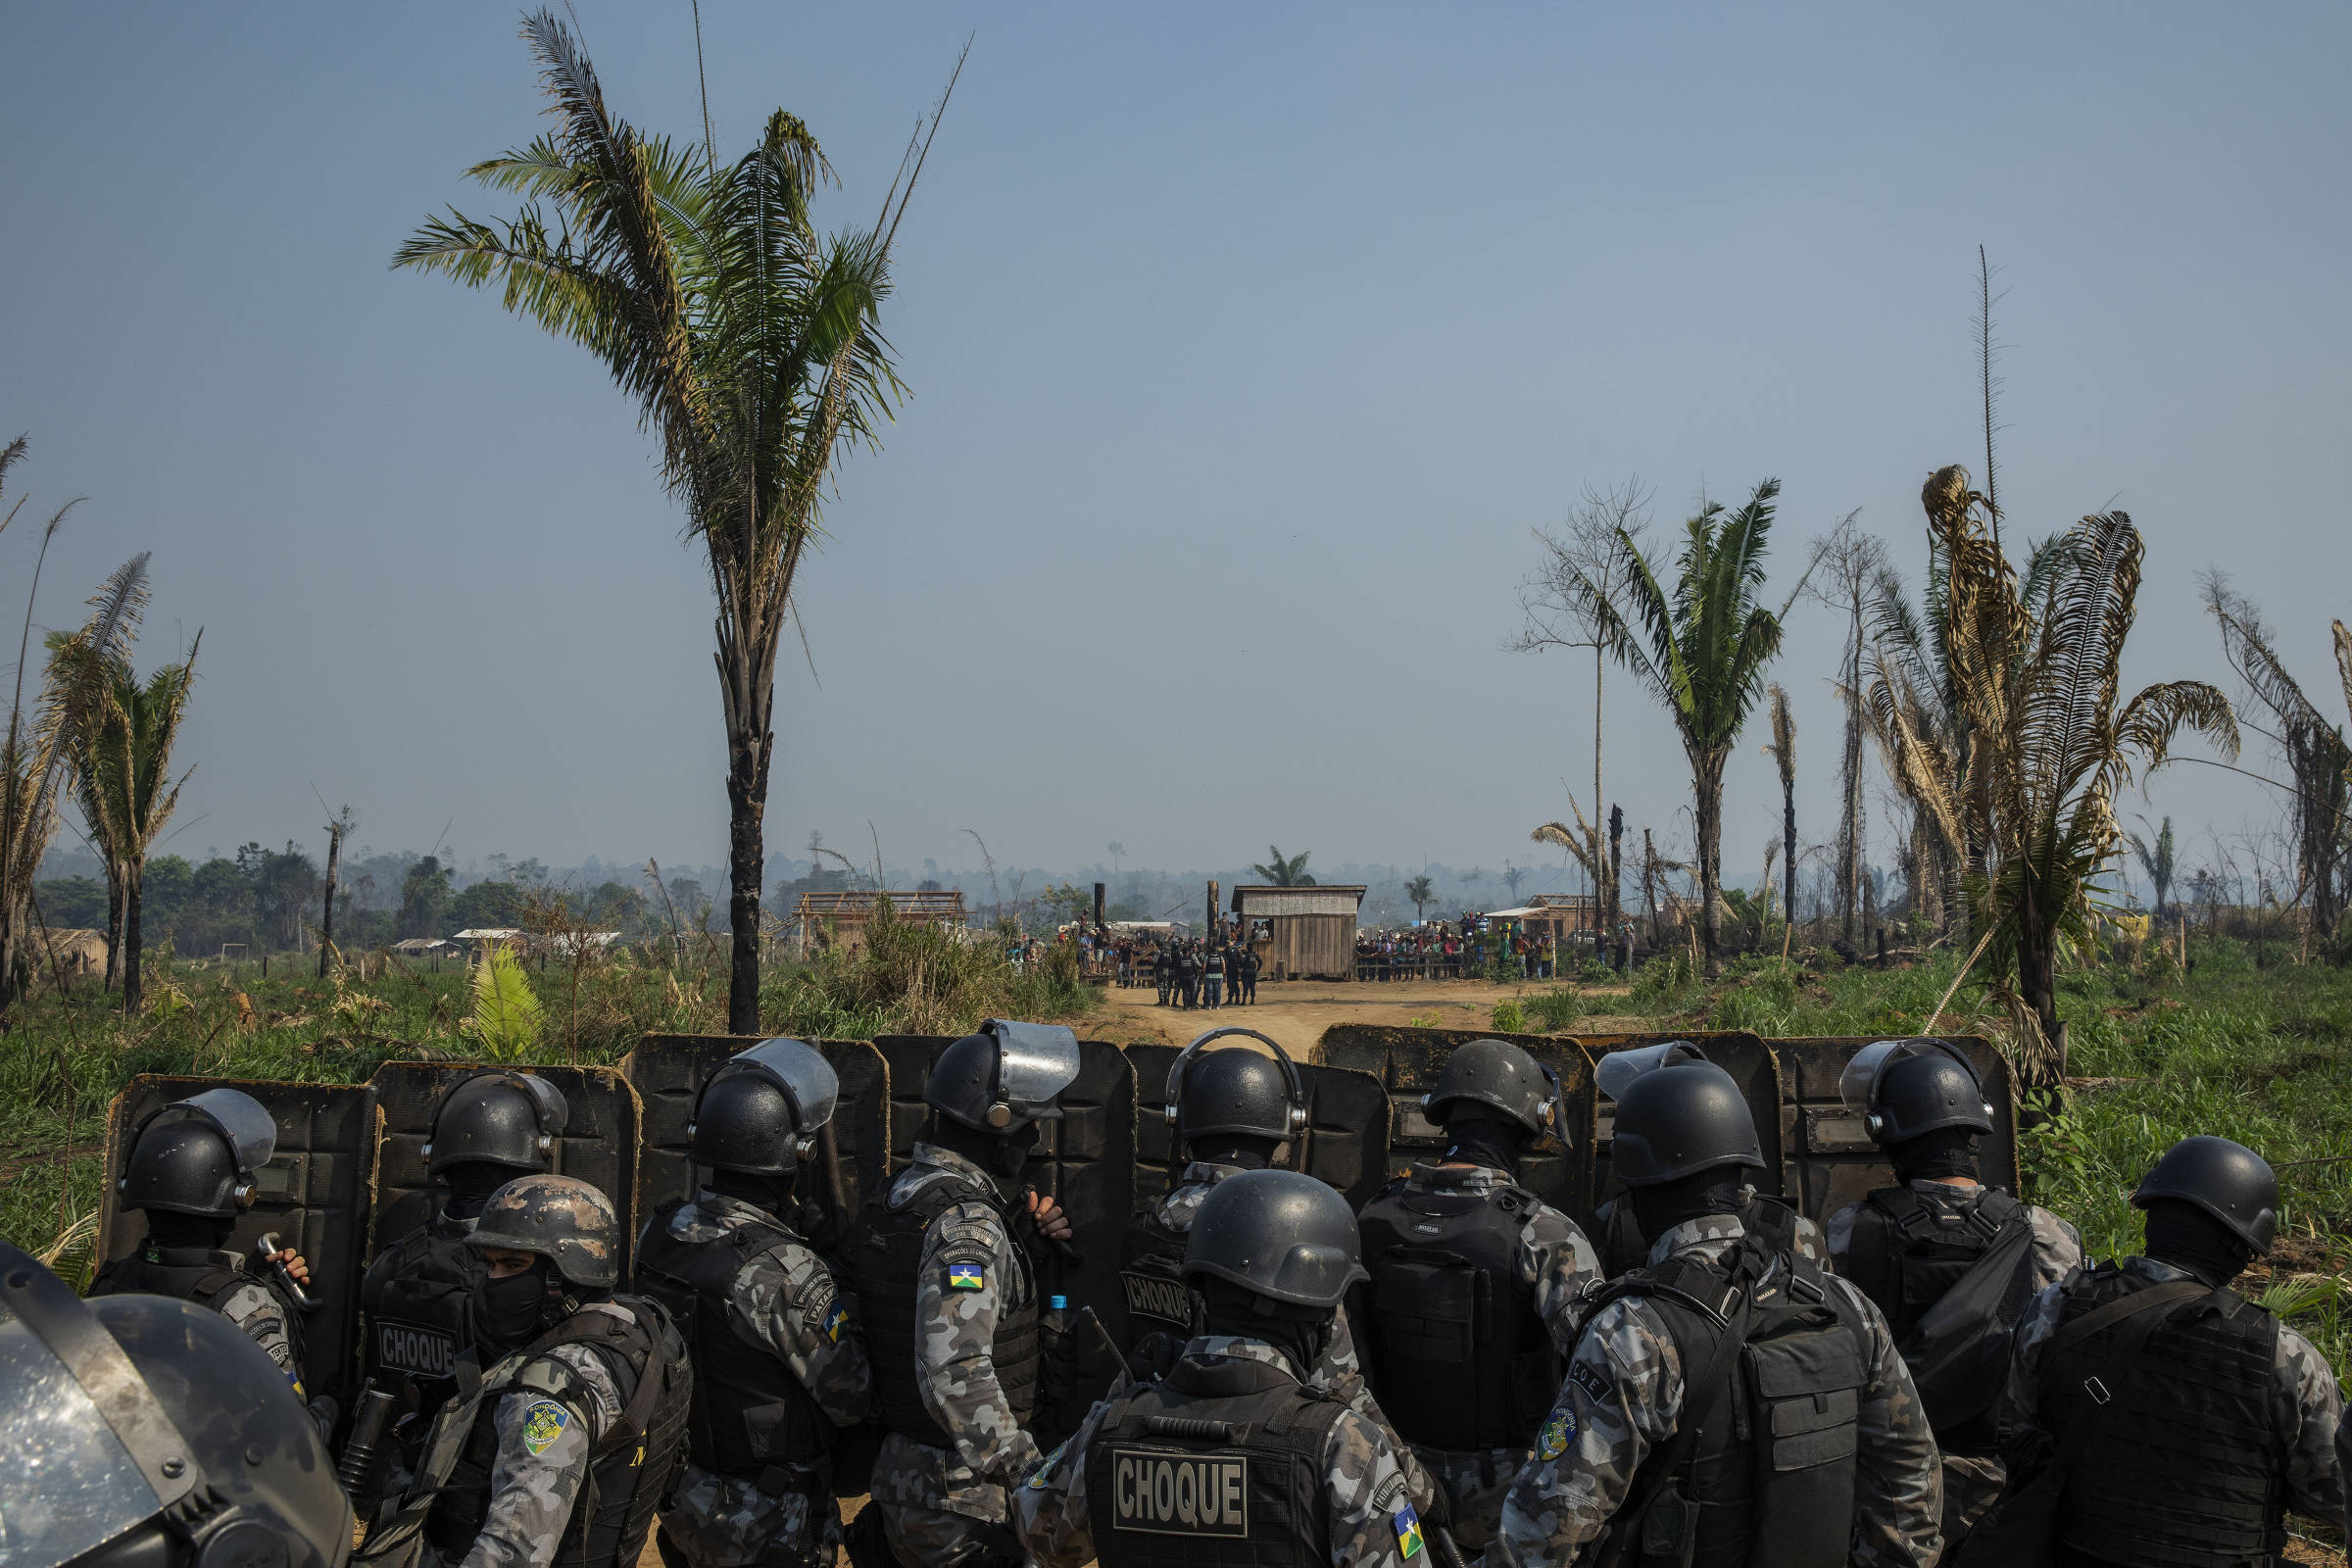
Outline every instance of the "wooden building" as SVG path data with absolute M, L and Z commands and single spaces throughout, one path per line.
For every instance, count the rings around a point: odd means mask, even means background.
M 1366 886 L 1316 885 L 1300 887 L 1236 886 L 1230 906 L 1259 956 L 1267 979 L 1352 978 L 1356 967 L 1355 946 L 1358 912 Z
M 1548 894 L 1534 896 L 1525 906 L 1487 912 L 1488 921 L 1508 921 L 1533 940 L 1547 936 L 1564 944 L 1582 933 L 1582 940 L 1590 942 L 1596 923 L 1596 904 L 1592 896 L 1582 894 Z
M 794 942 L 803 956 L 829 946 L 846 945 L 853 950 L 863 947 L 865 929 L 879 901 L 887 898 L 897 920 L 960 929 L 968 922 L 961 890 L 932 892 L 885 892 L 863 891 L 803 892 L 794 914 Z

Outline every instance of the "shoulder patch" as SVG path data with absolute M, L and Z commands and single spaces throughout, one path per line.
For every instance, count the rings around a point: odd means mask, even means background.
M 1069 1445 L 1069 1440 L 1065 1440 L 1043 1459 L 1026 1484 L 1029 1489 L 1042 1490 L 1047 1486 L 1049 1476 L 1061 1459 Z
M 1414 1509 L 1408 1502 L 1392 1515 L 1392 1525 L 1397 1538 L 1400 1555 L 1408 1560 L 1416 1556 L 1423 1550 L 1422 1528 Z
M 553 1400 L 542 1399 L 535 1402 L 525 1411 L 521 1433 L 523 1445 L 527 1452 L 534 1456 L 542 1454 L 566 1429 L 571 1419 L 570 1412 Z
M 825 1316 L 822 1329 L 829 1343 L 839 1344 L 850 1323 L 850 1314 L 847 1306 L 837 1299 L 831 1310 Z
M 1536 1451 L 1539 1459 L 1546 1461 L 1558 1458 L 1574 1441 L 1577 1431 L 1573 1411 L 1568 1405 L 1562 1404 L 1555 1407 L 1539 1435 Z
M 986 1287 L 986 1271 L 983 1264 L 975 1262 L 957 1262 L 947 1264 L 947 1285 L 950 1290 L 978 1291 Z
M 1595 1400 L 1605 1402 L 1615 1398 L 1615 1380 L 1610 1373 L 1581 1358 L 1572 1363 L 1566 1380 Z

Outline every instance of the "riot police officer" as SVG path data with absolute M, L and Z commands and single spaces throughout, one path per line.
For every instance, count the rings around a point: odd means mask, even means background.
M 1386 1412 L 1449 1497 L 1452 1532 L 1468 1552 L 1493 1537 L 1508 1488 L 1559 1385 L 1562 1364 L 1576 1343 L 1584 1295 L 1600 1280 L 1595 1252 L 1579 1227 L 1516 1180 L 1517 1160 L 1536 1138 L 1560 1134 L 1561 1085 L 1521 1047 L 1489 1038 L 1467 1043 L 1452 1053 L 1423 1106 L 1446 1129 L 1448 1146 L 1442 1160 L 1422 1162 L 1381 1191 L 1358 1215 L 1369 1280 L 1362 1313 L 1367 1373 Z
M 1187 1243 L 1186 1277 L 1203 1298 L 1205 1332 L 1192 1340 L 1166 1379 L 1125 1386 L 1095 1407 L 1078 1433 L 1040 1466 L 1016 1495 L 1022 1540 L 1040 1568 L 1074 1568 L 1094 1557 L 1106 1568 L 1198 1568 L 1403 1564 L 1424 1554 L 1423 1531 L 1396 1449 L 1386 1432 L 1311 1382 L 1346 1291 L 1363 1278 L 1354 1220 L 1339 1194 L 1302 1172 L 1244 1171 L 1216 1185 L 1201 1205 Z
M 693 1199 L 669 1201 L 647 1221 L 635 1259 L 637 1289 L 662 1302 L 689 1345 L 696 1371 L 688 1457 L 659 1538 L 664 1561 L 699 1568 L 768 1568 L 833 1562 L 842 1537 L 831 1473 L 836 1431 L 864 1420 L 872 1398 L 862 1335 L 825 1261 L 788 1225 L 798 1178 L 816 1156 L 817 1132 L 832 1119 L 838 1077 L 819 1051 L 798 1040 L 773 1039 L 736 1054 L 702 1087 L 689 1130 L 690 1152 L 702 1181 Z
M 2304 1337 L 2228 1287 L 2274 1240 L 2278 1200 L 2277 1174 L 2256 1152 L 2227 1139 L 2193 1136 L 2177 1144 L 2150 1169 L 2132 1199 L 2146 1214 L 2144 1254 L 2077 1271 L 2039 1296 L 2018 1327 L 2006 1407 L 2010 1487 L 2022 1488 L 2065 1446 L 2077 1449 L 2059 1498 L 2051 1561 L 2068 1564 L 2189 1565 L 2283 1561 L 2285 1509 L 2333 1518 L 2345 1509 L 2345 1484 L 2332 1449 L 2341 1421 L 2341 1396 L 2327 1363 Z M 1994 1510 L 1979 1539 L 1997 1537 L 2001 1511 Z
M 359 1298 L 368 1322 L 368 1352 L 371 1389 L 398 1394 L 413 1417 L 408 1426 L 410 1458 L 434 1411 L 456 1389 L 460 1360 L 482 1340 L 480 1296 L 486 1275 L 481 1252 L 466 1244 L 492 1195 L 517 1176 L 551 1170 L 556 1140 L 566 1126 L 569 1108 L 560 1089 L 543 1078 L 518 1070 L 487 1069 L 463 1078 L 446 1092 L 437 1106 L 423 1151 L 429 1179 L 442 1195 L 438 1208 L 425 1223 L 390 1244 L 370 1262 Z M 474 1364 L 485 1370 L 497 1357 L 477 1352 Z
M 1156 990 L 1156 1005 L 1168 1006 L 1175 974 L 1175 965 L 1169 943 L 1164 938 L 1155 940 L 1152 966 Z
M 417 1562 L 424 1547 L 443 1564 L 497 1568 L 634 1568 L 686 1440 L 693 1382 L 687 1347 L 658 1301 L 616 1294 L 621 1235 L 612 1202 L 592 1185 L 560 1175 L 528 1175 L 505 1184 L 488 1200 L 463 1245 L 481 1253 L 486 1272 L 476 1299 L 474 1348 L 487 1373 L 440 1407 L 417 1472 L 389 1521 L 368 1538 L 361 1556 L 393 1565 Z
M 1774 1247 L 1799 1251 L 1823 1269 L 1833 1264 L 1821 1228 L 1783 1200 L 1750 1188 L 1743 1190 L 1740 1216 L 1745 1233 L 1761 1237 Z M 1595 1209 L 1593 1239 L 1604 1278 L 1614 1279 L 1644 1262 L 1649 1245 L 1628 1200 L 1613 1197 Z M 1640 1076 L 1667 1065 L 1708 1060 L 1698 1047 L 1687 1041 L 1673 1041 L 1602 1054 L 1594 1070 L 1595 1086 L 1602 1098 L 1616 1102 Z
M 1010 1522 L 1010 1491 L 1036 1462 L 1039 1447 L 1026 1427 L 1036 1405 L 1041 1371 L 1040 1290 L 1024 1242 L 1033 1237 L 1067 1240 L 1071 1228 L 1056 1206 L 1016 1185 L 1046 1122 L 1062 1118 L 1058 1098 L 1077 1076 L 1080 1058 L 1076 1036 L 1066 1027 L 992 1020 L 943 1051 L 928 1077 L 923 1098 L 932 1111 L 925 1138 L 888 1191 L 869 1200 L 845 1250 L 867 1329 L 867 1348 L 885 1438 L 873 1469 L 870 1506 L 848 1532 L 855 1562 L 884 1561 L 884 1549 L 914 1568 L 1018 1563 Z
M 135 1253 L 104 1264 L 95 1278 L 93 1296 L 140 1292 L 181 1298 L 214 1309 L 232 1322 L 264 1349 L 298 1396 L 304 1397 L 300 1287 L 310 1279 L 306 1262 L 289 1249 L 256 1259 L 225 1250 L 237 1220 L 256 1200 L 259 1173 L 275 1152 L 275 1123 L 266 1107 L 242 1091 L 223 1086 L 164 1105 L 140 1127 L 117 1184 L 120 1209 L 144 1211 L 147 1231 Z M 322 1392 L 309 1403 L 321 1437 L 331 1432 L 338 1414 L 334 1399 Z
M 2034 1298 L 2083 1261 L 2080 1237 L 2066 1221 L 1982 1182 L 1976 1142 L 1993 1131 L 1991 1108 L 1971 1063 L 1945 1041 L 1879 1042 L 1857 1053 L 1840 1079 L 1841 1096 L 1889 1158 L 1899 1181 L 1833 1214 L 1824 1232 L 1835 1268 L 1879 1304 L 1898 1342 L 1937 1441 L 1943 1466 L 1945 1549 L 1949 1555 L 2003 1490 L 1995 1424 L 2016 1323 Z
M 350 1554 L 352 1513 L 311 1422 L 267 1353 L 219 1314 L 186 1301 L 143 1294 L 109 1295 L 86 1302 L 24 1250 L 0 1242 L 0 1559 L 17 1568 L 195 1568 L 199 1564 L 276 1564 L 280 1568 L 340 1568 Z
M 1713 1568 L 1809 1568 L 1836 1563 L 1930 1566 L 1940 1552 L 1940 1472 L 1925 1415 L 1884 1318 L 1866 1296 L 1801 1254 L 1743 1228 L 1744 1171 L 1763 1164 L 1753 1118 L 1737 1083 L 1718 1066 L 1691 1060 L 1644 1072 L 1617 1097 L 1614 1158 L 1649 1250 L 1646 1263 L 1596 1294 L 1552 1410 L 1507 1494 L 1488 1568 L 1628 1560 L 1709 1564 Z

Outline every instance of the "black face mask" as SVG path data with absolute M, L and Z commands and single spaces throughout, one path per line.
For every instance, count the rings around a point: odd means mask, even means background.
M 1022 1173 L 1029 1158 L 1040 1143 L 1042 1125 L 1034 1121 L 1026 1124 L 1016 1132 L 995 1140 L 989 1162 L 992 1169 L 999 1177 L 1008 1180 L 1017 1179 Z
M 1329 1309 L 1316 1309 L 1270 1301 L 1227 1281 L 1202 1276 L 1196 1282 L 1203 1302 L 1203 1331 L 1209 1335 L 1250 1338 L 1271 1344 L 1281 1350 L 1301 1382 L 1309 1379 L 1335 1335 L 1335 1313 Z
M 1244 1134 L 1209 1134 L 1189 1141 L 1188 1152 L 1190 1159 L 1205 1163 L 1234 1166 L 1249 1170 L 1269 1169 L 1275 1152 L 1283 1146 L 1281 1141 Z
M 483 1348 L 485 1362 L 514 1350 L 529 1341 L 539 1328 L 546 1310 L 548 1261 L 539 1257 L 526 1271 L 504 1278 L 487 1280 L 475 1294 L 472 1304 L 473 1329 L 477 1343 Z
M 1737 1214 L 1742 1206 L 1745 1180 L 1744 1169 L 1736 1165 L 1706 1169 L 1669 1182 L 1630 1189 L 1633 1208 L 1645 1242 L 1653 1244 L 1676 1225 L 1711 1214 Z
M 2191 1202 L 2171 1200 L 2151 1201 L 2146 1212 L 2145 1256 L 2186 1269 L 2211 1288 L 2220 1288 L 2237 1277 L 2252 1260 L 2255 1250 L 2209 1213 Z
M 1516 1123 L 1501 1122 L 1487 1115 L 1465 1113 L 1450 1118 L 1446 1126 L 1448 1140 L 1447 1161 L 1466 1161 L 1508 1173 L 1515 1172 L 1516 1160 L 1531 1135 Z
M 789 1173 L 765 1173 L 713 1169 L 708 1173 L 706 1184 L 710 1190 L 721 1197 L 750 1204 L 773 1214 L 781 1214 L 793 1205 L 794 1176 Z
M 445 1216 L 454 1219 L 477 1219 L 490 1198 L 517 1173 L 508 1167 L 476 1161 L 466 1161 L 448 1167 L 446 1174 L 450 1195 L 444 1209 Z
M 147 1215 L 147 1235 L 152 1244 L 163 1249 L 196 1249 L 218 1251 L 225 1248 L 235 1223 L 232 1217 L 183 1214 L 175 1211 L 157 1210 Z
M 1979 1171 L 1977 1156 L 1978 1134 L 1968 1128 L 1945 1128 L 1889 1146 L 1886 1151 L 1899 1178 L 1904 1181 L 1955 1178 L 1978 1179 Z

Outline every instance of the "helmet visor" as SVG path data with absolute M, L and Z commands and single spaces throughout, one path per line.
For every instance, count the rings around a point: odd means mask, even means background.
M 517 1072 L 510 1080 L 532 1101 L 543 1134 L 552 1137 L 564 1131 L 568 1115 L 568 1106 L 564 1096 L 555 1084 L 534 1074 Z
M 1879 1041 L 1863 1048 L 1850 1059 L 1840 1075 L 1838 1088 L 1840 1101 L 1858 1112 L 1868 1112 L 1871 1107 L 1871 1094 L 1880 1071 L 1903 1049 L 1907 1041 Z
M 1611 1101 L 1622 1099 L 1627 1089 L 1641 1077 L 1664 1067 L 1680 1063 L 1706 1060 L 1704 1054 L 1689 1042 L 1674 1041 L 1610 1053 L 1601 1056 L 1593 1071 L 1597 1091 Z
M 249 1095 L 235 1089 L 216 1088 L 169 1104 L 156 1114 L 149 1126 L 190 1118 L 211 1124 L 229 1143 L 239 1171 L 249 1175 L 267 1165 L 274 1152 L 276 1133 L 274 1121 L 269 1111 Z
M 1069 1027 L 990 1019 L 983 1027 L 997 1038 L 999 1049 L 999 1096 L 1021 1114 L 1032 1119 L 1050 1119 L 1061 1114 L 1054 1100 L 1074 1081 L 1080 1067 L 1080 1052 L 1075 1034 Z
M 764 1041 L 735 1055 L 730 1064 L 740 1063 L 763 1073 L 776 1082 L 793 1104 L 800 1134 L 813 1133 L 830 1121 L 838 1100 L 839 1082 L 837 1073 L 816 1048 L 796 1039 L 778 1038 Z
M 164 1505 L 91 1398 L 47 1343 L 20 1319 L 0 1308 L 0 1441 L 7 1462 L 0 1465 L 0 1564 L 37 1568 L 66 1562 L 134 1528 L 157 1513 Z

